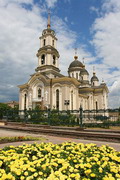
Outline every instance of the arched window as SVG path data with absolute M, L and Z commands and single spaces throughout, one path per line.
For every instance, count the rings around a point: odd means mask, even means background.
M 93 83 L 93 87 L 95 85 L 94 81 Z
M 53 63 L 55 66 L 56 62 L 56 58 L 54 54 L 53 56 Z
M 38 98 L 41 98 L 42 96 L 42 92 L 40 88 L 38 90 Z
M 76 77 L 78 80 L 78 73 L 76 73 Z
M 98 109 L 98 102 L 96 100 L 96 112 Z
M 52 40 L 52 46 L 54 46 L 54 40 Z
M 46 40 L 44 38 L 43 42 L 43 46 L 47 45 L 46 44 Z
M 41 57 L 41 64 L 45 64 L 45 56 L 44 53 Z
M 25 93 L 24 98 L 24 109 L 26 109 L 26 105 L 27 95 Z
M 59 109 L 59 90 L 57 88 L 56 93 L 56 109 L 60 110 Z
M 71 110 L 73 110 L 73 91 L 71 91 Z

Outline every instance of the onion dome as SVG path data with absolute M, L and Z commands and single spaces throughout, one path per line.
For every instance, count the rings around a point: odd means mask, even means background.
M 99 81 L 99 80 L 96 75 L 94 71 L 93 76 L 91 79 L 91 82 L 95 81 Z
M 89 75 L 88 71 L 84 68 L 86 67 L 84 65 L 83 69 L 80 70 L 80 75 Z
M 77 61 L 78 57 L 79 56 L 74 56 L 74 60 L 69 66 L 68 70 L 70 71 L 79 70 L 77 69 L 81 69 L 85 66 L 78 60 Z

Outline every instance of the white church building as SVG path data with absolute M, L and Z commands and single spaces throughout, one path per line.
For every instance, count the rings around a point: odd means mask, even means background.
M 81 61 L 79 61 L 77 56 L 75 55 L 73 62 L 69 65 L 68 70 L 68 76 L 65 76 L 60 73 L 59 64 L 59 59 L 60 55 L 57 49 L 57 38 L 54 30 L 51 29 L 50 22 L 50 15 L 48 15 L 48 21 L 47 28 L 43 30 L 42 35 L 39 39 L 40 39 L 40 47 L 37 53 L 38 65 L 36 69 L 34 75 L 33 73 L 27 83 L 17 86 L 20 88 L 19 99 L 19 109 L 22 110 L 28 109 L 33 109 L 38 106 L 42 109 L 47 109 L 47 108 L 63 110 L 78 110 L 82 105 L 83 110 L 90 110 L 97 109 L 95 110 L 104 109 L 108 109 L 108 89 L 105 83 L 103 81 L 100 85 L 98 78 L 94 71 L 92 77 L 93 78 L 89 79 L 89 74 L 84 65 Z

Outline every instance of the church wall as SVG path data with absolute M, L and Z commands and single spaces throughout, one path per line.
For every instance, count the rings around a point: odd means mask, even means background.
M 47 54 L 46 57 L 47 55 L 47 65 L 50 65 L 51 63 L 51 54 Z
M 103 94 L 104 107 L 106 110 L 108 107 L 108 102 L 107 98 L 108 98 L 106 91 L 104 89 Z
M 99 109 L 107 109 L 108 108 L 107 105 L 107 98 L 106 91 L 102 91 L 104 92 L 98 93 L 98 94 L 94 96 L 94 109 L 96 109 L 96 105 L 95 104 L 97 100 L 98 108 Z
M 25 93 L 26 95 L 26 109 L 28 109 L 28 93 L 26 89 L 25 89 L 21 91 L 20 94 L 20 110 L 24 110 L 24 106 L 25 108 L 24 104 L 25 106 Z
M 89 96 L 88 99 L 88 110 L 92 110 L 93 108 L 93 93 L 91 93 L 87 96 Z
M 50 36 L 47 36 L 46 39 L 46 45 L 51 45 L 50 40 Z
M 84 74 L 83 76 L 83 80 L 88 80 L 88 75 Z
M 99 81 L 95 81 L 91 83 L 93 84 L 91 85 L 95 86 L 99 86 Z
M 44 94 L 44 100 L 43 98 L 44 102 L 44 106 L 48 108 L 50 107 L 50 89 L 47 85 L 47 87 L 45 87 Z
M 22 94 L 20 90 L 19 95 L 19 110 L 23 109 L 22 108 Z
M 98 109 L 103 109 L 108 107 L 107 93 L 109 93 L 104 88 L 104 86 L 100 86 L 98 81 L 95 80 L 98 78 L 92 78 L 94 83 L 95 84 L 89 84 L 88 82 L 89 78 L 89 74 L 88 76 L 85 71 L 81 71 L 82 67 L 80 66 L 72 66 L 75 68 L 68 69 L 69 71 L 69 76 L 72 77 L 76 78 L 77 80 L 71 81 L 70 82 L 67 78 L 61 82 L 54 84 L 52 84 L 52 80 L 50 80 L 50 79 L 56 78 L 55 75 L 56 73 L 58 77 L 62 77 L 58 75 L 59 69 L 57 69 L 59 66 L 59 53 L 56 48 L 57 44 L 57 40 L 56 35 L 55 35 L 53 30 L 51 30 L 50 25 L 50 18 L 49 16 L 48 21 L 47 29 L 43 30 L 43 34 L 40 38 L 40 49 L 39 49 L 37 54 L 38 60 L 38 67 L 36 68 L 36 72 L 37 72 L 29 82 L 28 80 L 28 84 L 19 87 L 25 87 L 29 88 L 27 92 L 27 89 L 23 89 L 20 93 L 19 102 L 21 111 L 22 110 L 24 110 L 25 94 L 26 92 L 26 108 L 28 109 L 32 107 L 35 108 L 36 104 L 38 103 L 44 102 L 44 105 L 51 108 L 51 109 L 56 108 L 56 91 L 58 88 L 59 92 L 59 110 L 68 110 L 66 109 L 73 110 L 77 110 L 82 106 L 84 110 L 89 109 L 89 110 L 96 109 L 96 101 L 97 103 Z M 41 64 L 41 57 L 44 53 L 45 57 L 45 63 Z M 42 95 L 38 97 L 38 88 L 41 88 L 42 92 Z M 67 106 L 64 104 L 65 100 L 69 100 L 69 105 Z M 56 59 L 55 58 L 56 62 L 57 63 L 53 64 L 53 55 L 55 55 Z M 81 94 L 78 93 L 79 88 L 81 88 Z M 81 86 L 77 87 L 74 85 L 77 84 Z M 45 75 L 43 78 L 43 73 L 44 71 Z M 97 86 L 99 87 L 92 87 L 91 89 L 91 86 Z M 77 58 L 77 56 L 75 56 L 75 61 Z M 83 80 L 84 81 L 76 81 L 78 80 Z M 39 77 L 40 73 L 41 73 L 40 79 Z M 46 80 L 46 75 L 49 79 L 49 80 L 47 78 Z M 94 77 L 95 72 L 92 76 Z M 81 72 L 81 77 L 80 74 L 80 70 Z M 58 102 L 57 100 L 57 104 L 58 106 Z M 103 92 L 102 90 L 103 87 Z
M 52 94 L 52 108 L 55 108 L 56 110 L 56 91 L 58 88 L 59 92 L 59 110 L 62 110 L 62 86 L 59 84 L 57 84 L 53 86 L 52 91 L 53 91 Z
M 56 64 L 54 66 L 58 68 L 59 68 L 59 59 L 56 55 Z
M 62 89 L 62 109 L 66 110 L 66 106 L 65 106 L 64 102 L 66 99 L 66 86 L 63 86 Z
M 73 77 L 79 80 L 80 78 L 79 73 L 80 75 L 80 71 L 72 71 L 74 72 L 70 72 L 70 77 Z

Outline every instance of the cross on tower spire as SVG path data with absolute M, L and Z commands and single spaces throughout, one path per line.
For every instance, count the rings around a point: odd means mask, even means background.
M 75 55 L 77 55 L 77 48 L 75 48 Z
M 83 59 L 83 65 L 85 62 L 85 58 L 83 56 L 82 61 Z

